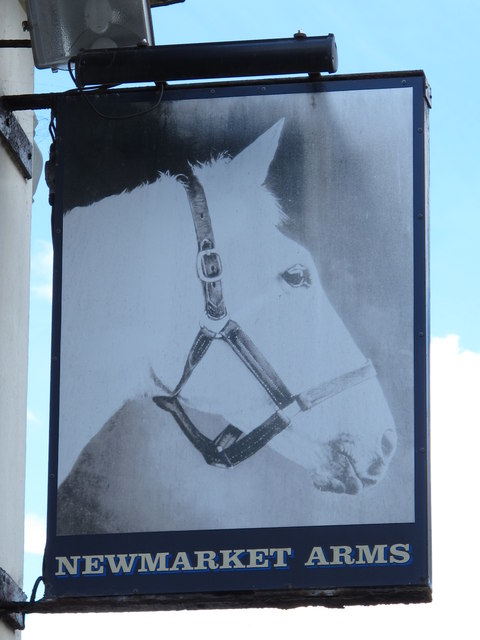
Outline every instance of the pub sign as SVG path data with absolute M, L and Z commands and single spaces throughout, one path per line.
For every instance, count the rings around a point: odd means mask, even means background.
M 62 96 L 56 108 L 56 169 L 54 213 L 54 293 L 48 529 L 45 570 L 46 598 L 70 603 L 72 610 L 93 609 L 106 602 L 117 608 L 250 606 L 429 600 L 428 406 L 427 205 L 428 113 L 425 78 L 421 72 L 175 86 Z

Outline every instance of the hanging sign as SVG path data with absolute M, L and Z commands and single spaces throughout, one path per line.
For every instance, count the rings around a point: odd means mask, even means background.
M 46 599 L 68 602 L 71 610 L 111 607 L 285 606 L 358 602 L 427 601 L 430 597 L 428 488 L 426 185 L 428 128 L 424 75 L 413 72 L 300 80 L 180 86 L 61 97 L 56 114 L 55 267 L 49 507 L 46 561 Z

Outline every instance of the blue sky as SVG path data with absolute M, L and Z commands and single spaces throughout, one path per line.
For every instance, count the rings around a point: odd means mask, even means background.
M 467 559 L 459 564 L 457 556 L 463 553 L 462 545 L 473 524 L 471 509 L 476 503 L 472 496 L 479 439 L 480 413 L 475 399 L 480 381 L 479 280 L 478 239 L 480 235 L 478 162 L 479 126 L 477 121 L 479 94 L 476 79 L 479 67 L 478 32 L 480 5 L 476 0 L 422 0 L 401 2 L 338 0 L 335 4 L 311 0 L 244 0 L 238 3 L 215 0 L 187 0 L 182 4 L 153 10 L 156 44 L 289 37 L 300 28 L 309 35 L 335 34 L 339 53 L 339 74 L 424 69 L 433 93 L 433 108 L 430 113 L 431 152 L 431 280 L 433 492 L 434 516 L 434 601 L 433 605 L 382 607 L 334 612 L 316 608 L 291 612 L 248 612 L 231 614 L 229 621 L 219 622 L 225 614 L 214 613 L 152 614 L 136 617 L 76 616 L 77 632 L 99 638 L 106 619 L 118 638 L 132 637 L 134 628 L 149 636 L 163 635 L 202 629 L 204 625 L 210 639 L 224 623 L 236 639 L 242 637 L 232 620 L 244 629 L 266 629 L 267 624 L 279 638 L 287 637 L 300 627 L 296 634 L 338 632 L 338 626 L 357 637 L 405 637 L 407 631 L 412 638 L 442 630 L 459 633 L 472 614 L 473 601 L 469 603 L 468 585 L 474 590 Z M 32 274 L 26 514 L 27 518 L 27 547 L 24 588 L 28 593 L 41 568 L 41 556 L 34 543 L 43 533 L 46 503 L 50 317 L 50 213 L 43 175 L 35 196 L 32 224 Z M 24 638 L 61 638 L 66 632 L 68 616 L 30 616 Z M 67 73 L 36 72 L 36 92 L 58 91 L 73 88 Z M 38 112 L 37 141 L 46 160 L 49 146 L 48 112 Z M 456 611 L 456 627 L 447 611 Z M 461 587 L 464 600 L 454 592 Z

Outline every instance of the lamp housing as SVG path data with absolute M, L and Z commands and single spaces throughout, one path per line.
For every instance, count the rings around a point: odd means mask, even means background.
M 154 39 L 149 0 L 26 0 L 27 17 L 31 36 L 34 61 L 37 68 L 53 68 L 66 67 L 69 60 L 81 51 L 93 49 L 109 49 L 153 45 Z
M 331 73 L 336 73 L 338 65 L 337 49 L 334 35 L 308 37 L 296 34 L 293 38 L 157 46 L 140 48 L 133 51 L 125 49 L 84 51 L 74 59 L 76 84 L 80 87 L 96 85 L 212 79 L 222 79 L 255 76 Z

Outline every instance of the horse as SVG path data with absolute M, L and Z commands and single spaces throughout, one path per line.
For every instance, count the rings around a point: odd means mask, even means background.
M 288 233 L 290 222 L 266 182 L 285 124 L 281 119 L 232 158 L 226 152 L 201 164 L 191 164 L 185 175 L 160 174 L 156 181 L 67 212 L 64 217 L 63 242 L 59 416 L 57 530 L 60 534 L 302 525 L 326 523 L 325 508 L 338 509 L 343 495 L 352 500 L 366 493 L 385 476 L 395 452 L 397 438 L 394 420 L 371 362 L 362 353 L 326 295 L 311 254 Z

